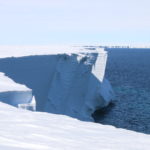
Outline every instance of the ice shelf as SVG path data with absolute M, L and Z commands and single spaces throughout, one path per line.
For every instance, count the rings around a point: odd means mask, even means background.
M 105 70 L 107 59 L 107 52 L 103 48 L 91 49 L 81 47 L 55 48 L 41 47 L 37 49 L 32 47 L 18 47 L 14 48 L 7 47 L 3 47 L 0 52 L 0 72 L 4 72 L 8 77 L 14 80 L 13 84 L 11 79 L 8 80 L 12 82 L 10 89 L 12 89 L 8 93 L 7 82 L 1 86 L 3 91 L 1 98 L 1 101 L 5 101 L 5 102 L 15 106 L 20 103 L 27 103 L 31 102 L 32 96 L 32 91 L 35 96 L 37 107 L 36 106 L 37 111 L 44 111 L 52 113 L 68 115 L 82 120 L 93 121 L 92 114 L 95 110 L 101 108 L 106 107 L 109 103 L 114 98 L 114 94 L 111 86 L 109 82 L 105 77 Z M 6 80 L 6 75 L 5 78 L 1 78 L 1 82 Z M 4 77 L 4 75 L 0 74 Z M 14 87 L 15 89 L 11 88 Z M 10 98 L 3 98 L 8 97 Z
M 113 91 L 110 84 L 108 80 L 104 79 L 106 63 L 107 59 L 107 53 L 103 48 L 99 48 L 94 50 L 90 50 L 84 49 L 78 53 L 74 53 L 70 55 L 66 54 L 61 55 L 57 63 L 56 70 L 49 88 L 48 99 L 45 106 L 45 110 L 49 112 L 61 114 L 65 114 L 82 120 L 93 121 L 92 114 L 96 109 L 106 107 L 109 103 L 114 97 Z

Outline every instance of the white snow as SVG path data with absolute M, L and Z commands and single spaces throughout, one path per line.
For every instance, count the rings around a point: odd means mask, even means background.
M 6 76 L 5 75 L 4 73 L 0 72 L 0 92 L 14 91 L 18 90 L 16 91 L 30 91 L 32 90 L 24 85 L 20 84 L 19 84 L 13 81 L 13 80 Z
M 32 99 L 32 90 L 24 85 L 19 84 L 15 82 L 11 79 L 9 77 L 5 76 L 5 74 L 0 72 L 0 101 L 10 104 L 14 106 L 18 106 L 18 104 L 26 103 L 30 103 L 30 102 Z
M 29 56 L 34 55 L 46 55 L 59 54 L 68 53 L 66 54 L 74 53 L 78 53 L 84 48 L 82 47 L 77 47 L 62 45 L 58 46 L 52 45 L 50 46 L 0 46 L 0 58 L 13 57 Z M 89 51 L 87 50 L 86 50 L 87 52 Z M 85 52 L 85 49 L 84 50 Z
M 17 109 L 6 104 L 0 103 L 0 149 L 3 150 L 149 150 L 150 140 L 150 135 L 147 135 L 126 130 L 122 129 L 118 129 L 112 126 L 108 126 L 94 123 L 87 122 L 83 122 L 69 117 L 61 115 L 56 115 L 47 113 L 33 112 L 29 112 L 31 111 Z

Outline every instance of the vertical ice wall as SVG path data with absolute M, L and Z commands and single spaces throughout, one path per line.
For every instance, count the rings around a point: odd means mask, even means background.
M 107 87 L 101 94 L 101 88 L 105 86 L 110 83 L 104 84 L 103 85 L 106 63 L 107 58 L 107 54 L 103 49 L 100 49 L 96 50 L 83 50 L 80 52 L 75 54 L 67 55 L 69 54 L 60 55 L 59 61 L 58 61 L 55 73 L 51 83 L 48 96 L 48 100 L 46 104 L 45 110 L 49 112 L 68 115 L 82 120 L 93 120 L 91 116 L 92 113 L 98 108 L 105 107 L 103 106 L 109 105 L 108 104 L 111 99 L 111 95 L 107 96 L 106 94 L 112 94 L 108 92 L 107 91 Z M 105 98 L 109 98 L 110 99 L 105 100 Z
M 100 82 L 103 82 L 104 77 L 105 73 L 106 64 L 107 60 L 107 52 L 103 50 L 105 49 L 101 48 L 97 48 L 96 50 L 98 55 L 97 58 L 95 65 L 93 66 L 92 73 L 98 78 Z
M 107 106 L 109 104 L 110 100 L 115 98 L 115 95 L 110 83 L 109 82 L 105 77 L 105 71 L 108 54 L 107 51 L 106 51 L 102 48 L 97 48 L 96 50 L 98 54 L 96 62 L 92 69 L 92 72 L 95 76 L 100 82 L 101 83 L 99 92 L 101 96 L 105 99 L 105 103 L 103 103 L 103 106 Z

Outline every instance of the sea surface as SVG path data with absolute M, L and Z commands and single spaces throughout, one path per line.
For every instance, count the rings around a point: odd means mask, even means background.
M 138 132 L 142 132 L 148 134 L 150 134 L 150 49 L 144 49 L 116 48 L 107 48 L 108 54 L 108 60 L 106 70 L 106 77 L 111 83 L 115 92 L 116 96 L 115 101 L 107 108 L 100 111 L 97 111 L 95 115 L 95 121 L 103 124 L 112 125 L 118 128 L 123 128 L 136 131 Z

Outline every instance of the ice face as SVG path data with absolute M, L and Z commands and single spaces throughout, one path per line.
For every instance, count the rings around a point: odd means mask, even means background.
M 81 48 L 76 48 L 69 50 L 59 52 L 59 49 L 55 52 L 44 50 L 42 54 L 42 50 L 32 51 L 23 50 L 22 56 L 19 50 L 18 54 L 16 50 L 6 50 L 12 53 L 13 58 L 8 57 L 8 52 L 2 51 L 2 57 L 7 57 L 0 59 L 0 71 L 6 73 L 10 78 L 14 80 L 15 84 L 13 82 L 12 86 L 14 86 L 17 82 L 22 88 L 15 86 L 17 92 L 13 92 L 11 96 L 9 91 L 10 100 L 9 104 L 16 106 L 21 103 L 26 104 L 30 103 L 32 99 L 32 91 L 35 96 L 37 107 L 36 106 L 37 111 L 46 111 L 52 113 L 63 114 L 67 115 L 83 120 L 94 120 L 91 116 L 95 109 L 105 107 L 111 101 L 113 97 L 111 92 L 108 92 L 110 89 L 108 85 L 109 83 L 104 82 L 105 70 L 107 58 L 107 53 L 102 49 L 87 49 Z M 24 88 L 23 87 L 22 84 L 28 86 L 31 90 L 24 89 L 23 91 L 18 91 Z M 7 85 L 6 88 L 7 91 Z
M 94 120 L 91 116 L 94 111 L 98 108 L 106 107 L 113 98 L 113 93 L 110 92 L 111 88 L 111 85 L 105 80 L 104 79 L 104 75 L 107 57 L 107 53 L 106 52 L 102 50 L 98 51 L 97 50 L 93 51 L 87 50 L 89 51 L 82 51 L 82 56 L 79 52 L 79 54 L 66 55 L 68 54 L 61 55 L 58 61 L 53 79 L 51 83 L 48 96 L 48 100 L 45 106 L 45 110 L 49 112 L 61 114 L 65 114 L 82 120 Z M 100 90 L 104 88 L 106 90 Z

